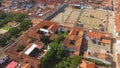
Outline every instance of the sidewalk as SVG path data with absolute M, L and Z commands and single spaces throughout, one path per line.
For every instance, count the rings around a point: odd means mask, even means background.
M 115 16 L 113 11 L 110 11 L 109 13 L 108 26 L 108 32 L 113 34 L 113 37 L 115 37 L 115 31 L 116 33 L 115 29 L 116 31 L 115 22 Z

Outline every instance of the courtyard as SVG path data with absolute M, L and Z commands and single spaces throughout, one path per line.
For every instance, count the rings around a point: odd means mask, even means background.
M 71 7 L 67 7 L 67 9 L 66 7 L 64 11 L 60 13 L 51 20 L 52 21 L 57 22 L 62 25 L 69 27 L 73 27 L 81 11 L 80 9 L 76 9 Z
M 83 9 L 83 11 L 80 9 L 76 9 L 69 6 L 64 10 L 64 11 L 60 13 L 51 20 L 52 21 L 57 22 L 62 25 L 64 26 L 71 27 L 72 27 L 76 24 L 74 23 L 83 24 L 83 28 L 88 29 L 92 29 L 100 31 L 107 31 L 108 23 L 109 16 L 108 11 L 101 10 L 97 9 Z M 80 18 L 78 18 L 80 14 L 81 14 Z
M 79 20 L 79 23 L 81 23 L 85 26 L 82 26 L 87 29 L 91 29 L 100 30 L 102 27 L 102 31 L 106 31 L 107 30 L 108 16 L 108 12 L 103 10 L 93 9 L 84 9 L 82 14 Z
M 89 41 L 88 42 L 89 46 L 88 44 L 88 50 L 87 48 L 88 52 L 91 52 L 91 50 L 93 54 L 93 52 L 102 53 L 107 53 L 109 51 L 110 52 L 111 47 L 110 49 L 111 45 L 107 45 L 106 43 L 106 45 L 102 45 L 101 43 L 101 45 L 97 44 L 93 44 L 91 40 Z

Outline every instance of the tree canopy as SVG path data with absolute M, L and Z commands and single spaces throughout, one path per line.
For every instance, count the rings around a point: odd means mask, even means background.
M 9 31 L 10 35 L 12 36 L 16 36 L 19 32 L 20 30 L 17 28 L 11 28 Z
M 65 38 L 65 35 L 61 33 L 59 33 L 57 37 L 58 38 L 55 38 L 53 42 L 49 44 L 49 48 L 50 48 L 47 52 L 47 54 L 43 57 L 41 59 L 41 68 L 77 68 L 78 64 L 80 63 L 81 57 L 79 56 L 75 56 L 72 58 L 68 58 L 66 54 L 67 54 L 67 52 L 63 47 L 61 44 L 62 39 Z
M 19 52 L 23 51 L 25 49 L 25 45 L 20 45 L 18 46 L 16 51 Z
M 25 18 L 25 14 L 21 13 L 17 13 L 13 15 L 13 20 L 17 22 L 20 22 Z
M 57 63 L 63 59 L 61 58 L 64 58 L 66 54 L 66 52 L 62 46 L 63 45 L 61 45 L 57 42 L 55 41 L 49 44 L 49 46 L 50 48 L 47 53 L 41 60 L 41 67 L 44 68 L 51 68 L 49 67 L 53 68 L 55 65 Z
M 43 36 L 39 39 L 44 43 L 48 43 L 50 40 L 51 39 L 47 36 Z
M 78 64 L 80 64 L 81 60 L 81 57 L 79 56 L 75 56 L 72 58 L 65 58 L 59 63 L 54 67 L 57 68 L 77 68 Z
M 20 28 L 23 30 L 27 29 L 30 25 L 31 24 L 31 20 L 25 19 L 20 23 Z
M 10 40 L 10 35 L 5 35 L 5 36 L 0 38 L 0 44 L 3 48 L 5 46 L 8 40 Z
M 3 19 L 7 17 L 7 14 L 6 13 L 2 13 L 1 15 L 0 13 L 0 19 Z

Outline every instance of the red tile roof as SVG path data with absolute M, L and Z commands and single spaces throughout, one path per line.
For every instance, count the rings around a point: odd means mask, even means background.
M 95 68 L 95 64 L 93 63 L 89 63 L 91 64 L 87 64 L 86 68 Z
M 88 32 L 88 36 L 91 38 L 95 38 L 100 39 L 102 36 L 103 35 L 99 32 Z
M 114 4 L 115 12 L 115 17 L 116 29 L 117 32 L 120 32 L 120 16 L 119 11 L 118 11 L 120 6 L 119 5 L 119 0 L 115 0 L 115 6 Z
M 39 45 L 35 48 L 41 49 L 43 47 Z
M 12 26 L 16 23 L 14 22 L 8 22 L 7 24 L 8 26 Z
M 41 24 L 36 25 L 36 28 L 42 28 L 44 26 L 49 26 L 47 29 L 52 31 L 55 32 L 58 30 L 59 26 L 56 22 L 53 22 L 45 20 L 40 23 Z
M 82 41 L 83 31 L 80 27 L 75 27 L 72 29 L 71 30 L 67 37 L 64 41 L 63 43 L 65 47 L 66 46 L 68 48 L 72 49 L 76 51 L 79 51 L 81 46 Z M 75 44 L 74 45 L 69 43 L 72 41 L 70 40 L 75 40 Z M 75 53 L 76 53 L 76 52 L 75 51 Z
M 5 7 L 10 5 L 11 3 L 11 1 L 9 0 L 7 2 L 7 0 L 1 4 L 4 6 L 5 6 Z
M 14 61 L 13 60 L 10 64 L 5 67 L 6 68 L 15 68 L 16 67 L 18 63 Z
M 95 68 L 95 63 L 94 63 L 84 60 L 83 59 L 81 65 L 80 63 L 80 68 Z
M 102 41 L 100 42 L 110 44 L 111 42 L 111 40 L 106 39 L 102 39 Z
M 103 32 L 99 32 L 91 31 L 93 32 L 89 32 L 87 33 L 90 38 L 90 39 L 94 39 L 95 38 L 100 40 L 100 42 L 108 44 L 111 44 L 111 40 L 112 36 L 110 33 Z

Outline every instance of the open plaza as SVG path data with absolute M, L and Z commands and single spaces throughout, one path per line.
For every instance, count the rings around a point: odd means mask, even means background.
M 101 31 L 107 31 L 108 24 L 108 20 L 109 16 L 108 17 L 109 14 L 107 10 L 97 9 L 90 9 L 92 8 L 84 9 L 77 9 L 73 7 L 68 6 L 64 11 L 60 13 L 51 20 L 52 21 L 57 22 L 62 25 L 66 26 L 71 27 L 75 26 L 77 23 L 80 24 L 84 25 L 82 27 L 86 29 L 91 29 Z

